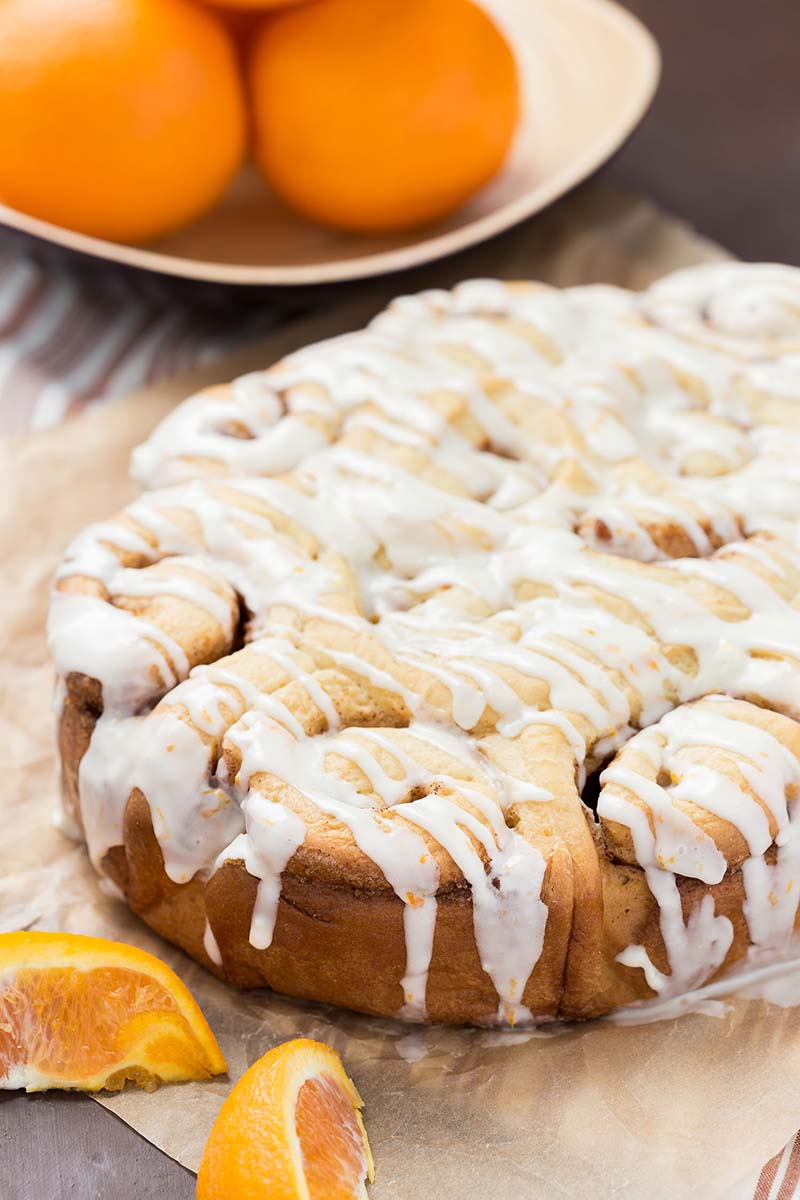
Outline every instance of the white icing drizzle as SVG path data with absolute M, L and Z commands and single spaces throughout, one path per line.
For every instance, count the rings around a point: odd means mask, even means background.
M 724 263 L 677 273 L 639 296 L 612 288 L 513 287 L 485 279 L 397 300 L 364 331 L 307 348 L 271 368 L 193 397 L 171 413 L 134 455 L 134 474 L 149 488 L 121 520 L 102 522 L 77 537 L 59 573 L 49 624 L 54 656 L 68 694 L 80 675 L 101 683 L 103 710 L 79 769 L 80 812 L 94 863 L 120 843 L 130 794 L 145 796 L 169 877 L 183 883 L 236 859 L 257 879 L 250 942 L 266 951 L 280 919 L 281 878 L 322 821 L 344 829 L 402 902 L 406 949 L 403 1014 L 423 1018 L 443 865 L 470 890 L 479 958 L 498 995 L 498 1020 L 514 1023 L 533 1019 L 523 995 L 545 943 L 547 912 L 540 895 L 547 860 L 506 818 L 512 805 L 551 803 L 550 791 L 495 765 L 480 747 L 488 732 L 511 745 L 538 726 L 551 728 L 582 787 L 586 769 L 624 747 L 604 775 L 599 818 L 626 827 L 658 909 L 668 972 L 657 969 L 644 947 L 629 946 L 619 958 L 664 998 L 701 985 L 724 962 L 734 931 L 707 893 L 684 919 L 679 878 L 715 887 L 729 870 L 726 850 L 693 819 L 697 811 L 739 832 L 751 958 L 759 961 L 786 950 L 800 895 L 800 834 L 795 827 L 798 763 L 783 739 L 717 703 L 686 704 L 722 692 L 799 717 L 800 629 L 800 404 L 800 271 Z M 736 762 L 729 772 L 690 757 L 697 746 Z M 194 665 L 231 652 L 242 604 L 246 646 L 223 662 Z M 385 708 L 409 729 L 367 728 Z M 362 697 L 352 715 L 338 690 L 344 678 Z M 237 779 L 228 779 L 223 745 L 242 759 Z M 691 558 L 668 560 L 674 538 L 693 547 Z M 636 751 L 653 767 L 653 779 L 628 763 Z M 209 926 L 205 951 L 219 965 L 219 949 Z M 655 776 L 674 769 L 681 779 L 665 789 Z M 169 622 L 177 604 L 191 616 Z

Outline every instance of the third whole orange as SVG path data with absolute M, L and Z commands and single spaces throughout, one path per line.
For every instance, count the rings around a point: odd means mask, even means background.
M 275 192 L 291 207 L 310 219 L 344 230 L 378 232 L 412 228 L 446 215 L 482 187 L 501 167 L 511 144 L 521 109 L 518 76 L 512 49 L 485 10 L 468 0 L 313 0 L 309 3 L 284 9 L 266 18 L 252 36 L 248 63 L 256 162 Z

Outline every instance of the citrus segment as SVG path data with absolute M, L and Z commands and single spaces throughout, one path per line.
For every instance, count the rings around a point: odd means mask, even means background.
M 147 953 L 123 944 L 71 934 L 41 932 L 0 934 L 0 1088 L 25 1088 L 30 1091 L 47 1088 L 118 1089 L 127 1081 L 151 1088 L 161 1082 L 205 1078 L 226 1071 L 225 1061 L 202 1013 L 186 987 L 166 965 Z
M 371 1155 L 360 1112 L 362 1102 L 338 1055 L 327 1045 L 306 1039 L 298 1039 L 273 1048 L 246 1072 L 224 1103 L 206 1144 L 198 1176 L 197 1200 L 301 1200 L 363 1200 L 366 1196 L 365 1181 L 373 1177 Z
M 338 1080 L 326 1072 L 317 1079 L 308 1080 L 300 1087 L 296 1111 L 296 1127 L 301 1150 L 305 1176 L 311 1200 L 347 1200 L 362 1193 L 366 1162 L 364 1151 L 364 1130 L 360 1115 Z

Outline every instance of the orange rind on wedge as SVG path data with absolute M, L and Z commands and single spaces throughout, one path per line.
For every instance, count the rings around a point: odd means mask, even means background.
M 202 1012 L 187 988 L 168 966 L 155 957 L 132 946 L 103 939 L 63 933 L 19 932 L 0 934 L 0 1089 L 43 1090 L 47 1089 L 120 1090 L 127 1081 L 150 1090 L 161 1083 L 209 1078 L 227 1071 L 225 1060 Z
M 334 1200 L 367 1200 L 366 1183 L 374 1178 L 372 1158 L 361 1114 L 362 1102 L 357 1089 L 347 1075 L 339 1055 L 327 1045 L 307 1039 L 297 1039 L 275 1047 L 250 1067 L 226 1099 L 208 1138 L 198 1174 L 196 1200 Z

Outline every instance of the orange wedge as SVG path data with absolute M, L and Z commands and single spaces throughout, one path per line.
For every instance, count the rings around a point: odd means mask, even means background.
M 360 1111 L 362 1102 L 337 1053 L 327 1045 L 307 1039 L 297 1039 L 275 1047 L 249 1068 L 226 1099 L 208 1138 L 198 1174 L 196 1200 L 317 1200 L 366 1200 L 365 1180 L 373 1178 L 372 1158 Z
M 150 1090 L 162 1082 L 208 1078 L 226 1071 L 226 1062 L 203 1015 L 187 988 L 166 964 L 135 947 L 102 939 L 62 933 L 21 932 L 0 934 L 0 1088 L 36 1091 L 52 1088 L 104 1089 L 119 1090 L 128 1080 Z

